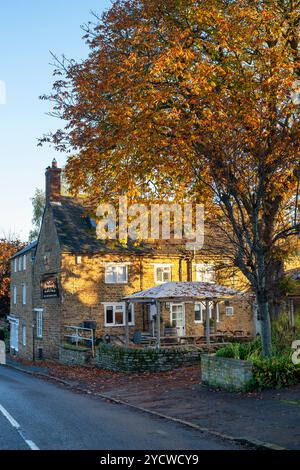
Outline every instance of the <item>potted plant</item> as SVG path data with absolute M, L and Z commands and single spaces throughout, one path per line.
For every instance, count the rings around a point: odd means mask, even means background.
M 175 322 L 171 323 L 166 323 L 164 326 L 164 335 L 167 336 L 177 336 L 177 329 L 175 323 Z

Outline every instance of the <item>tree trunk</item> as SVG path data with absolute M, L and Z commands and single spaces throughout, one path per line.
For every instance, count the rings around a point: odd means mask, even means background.
M 257 295 L 257 300 L 258 314 L 261 321 L 261 325 L 262 345 L 263 355 L 266 357 L 270 357 L 272 354 L 272 348 L 271 325 L 269 309 L 269 306 L 266 293 Z
M 282 260 L 275 260 L 270 263 L 267 276 L 268 286 L 269 313 L 271 319 L 277 319 L 280 313 L 282 297 L 280 289 L 280 281 L 284 275 L 284 264 Z

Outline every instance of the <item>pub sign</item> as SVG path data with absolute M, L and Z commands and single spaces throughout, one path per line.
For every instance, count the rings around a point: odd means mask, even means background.
M 42 298 L 45 299 L 58 298 L 59 294 L 58 279 L 56 275 L 50 275 L 42 278 L 41 285 Z

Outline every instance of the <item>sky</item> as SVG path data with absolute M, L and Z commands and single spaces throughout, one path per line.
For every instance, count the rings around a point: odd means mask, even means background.
M 39 96 L 50 92 L 53 82 L 50 50 L 57 55 L 63 55 L 78 60 L 85 58 L 88 53 L 88 49 L 82 37 L 81 25 L 91 20 L 91 11 L 100 13 L 111 6 L 111 0 L 0 0 L 0 239 L 4 236 L 16 236 L 26 241 L 31 228 L 32 210 L 31 200 L 36 188 L 44 188 L 44 177 L 45 169 L 55 157 L 60 165 L 64 165 L 67 157 L 49 146 L 37 147 L 37 139 L 45 134 L 60 127 L 62 122 L 46 114 L 50 109 L 50 103 L 39 100 Z

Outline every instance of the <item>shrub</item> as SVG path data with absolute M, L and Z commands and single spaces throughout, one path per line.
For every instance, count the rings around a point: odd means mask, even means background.
M 253 360 L 253 379 L 249 385 L 249 389 L 253 389 L 260 390 L 272 388 L 281 388 L 291 386 L 300 382 L 300 367 L 293 364 L 291 359 L 291 355 L 284 355 L 281 357 L 275 357 Z
M 245 360 L 253 360 L 261 356 L 262 351 L 260 338 L 258 338 L 253 341 L 249 343 L 231 343 L 222 348 L 217 351 L 216 355 L 220 357 L 232 358 L 236 359 Z

